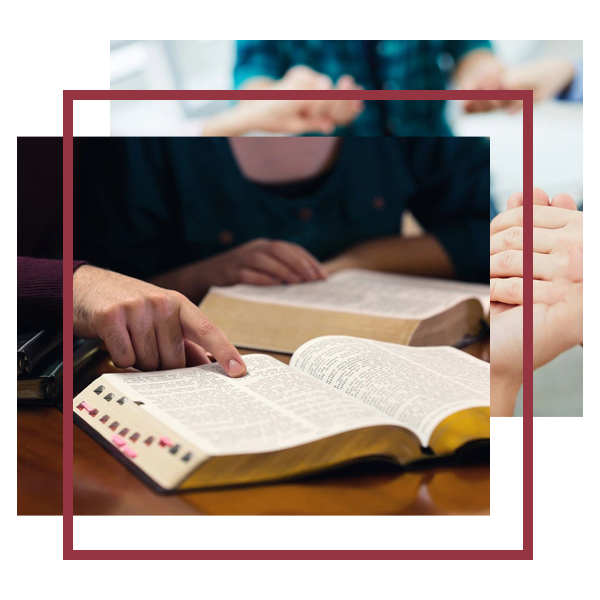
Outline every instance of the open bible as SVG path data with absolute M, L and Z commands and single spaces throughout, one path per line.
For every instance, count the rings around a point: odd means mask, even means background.
M 163 490 L 179 490 L 261 482 L 297 477 L 359 460 L 380 459 L 403 465 L 476 449 L 489 452 L 489 364 L 450 347 L 415 348 L 344 336 L 331 336 L 314 339 L 296 350 L 288 366 L 268 355 L 251 354 L 244 357 L 249 371 L 243 378 L 230 379 L 218 364 L 160 372 L 103 374 L 74 399 L 74 419 L 148 481 Z
M 291 285 L 262 286 L 240 285 L 211 289 L 200 306 L 204 313 L 223 330 L 232 343 L 241 347 L 276 352 L 292 353 L 304 343 L 318 336 L 333 335 L 348 335 L 413 346 L 456 345 L 466 337 L 478 334 L 489 313 L 489 285 L 475 284 L 354 269 L 349 269 L 330 276 L 328 280 Z

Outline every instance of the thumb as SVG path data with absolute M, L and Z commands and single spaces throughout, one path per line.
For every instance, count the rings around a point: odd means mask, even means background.
M 577 210 L 577 206 L 573 198 L 569 195 L 565 193 L 559 193 L 552 198 L 552 206 L 555 207 L 562 208 L 570 210 Z

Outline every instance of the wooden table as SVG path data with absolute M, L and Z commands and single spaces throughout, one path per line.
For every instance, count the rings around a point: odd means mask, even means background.
M 497 513 L 494 503 L 493 470 L 491 466 L 461 467 L 402 473 L 397 468 L 367 465 L 296 482 L 161 496 L 154 493 L 113 458 L 78 427 L 74 426 L 73 447 L 75 548 L 475 548 L 492 548 L 496 546 L 496 527 Z M 99 353 L 75 381 L 76 394 L 102 373 L 114 369 L 105 353 Z M 468 353 L 489 360 L 489 339 L 470 346 Z M 273 355 L 287 362 L 289 356 Z
M 62 548 L 62 491 L 63 487 L 62 472 L 62 413 L 55 408 L 17 408 L 17 548 L 23 549 L 34 548 L 47 549 Z

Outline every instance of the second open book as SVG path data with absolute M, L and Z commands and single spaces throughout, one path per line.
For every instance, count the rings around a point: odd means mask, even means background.
M 304 343 L 318 336 L 331 335 L 347 335 L 416 346 L 457 345 L 466 337 L 478 334 L 489 312 L 489 285 L 475 284 L 354 269 L 348 269 L 334 274 L 326 280 L 292 285 L 261 286 L 239 285 L 211 289 L 200 307 L 211 320 L 219 325 L 231 342 L 240 347 L 277 352 L 292 353 Z
M 293 477 L 357 460 L 376 457 L 403 465 L 435 456 L 446 456 L 468 446 L 485 445 L 489 440 L 489 364 L 449 347 L 415 348 L 344 336 L 326 336 L 309 341 L 295 352 L 288 366 L 267 355 L 245 355 L 248 373 L 240 379 L 230 379 L 217 364 L 163 372 L 106 374 L 87 387 L 74 401 L 74 412 L 95 436 L 162 489 L 174 490 L 259 482 Z

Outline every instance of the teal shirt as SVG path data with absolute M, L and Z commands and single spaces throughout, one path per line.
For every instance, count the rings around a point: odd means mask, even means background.
M 436 236 L 447 250 L 462 280 L 487 281 L 489 272 L 489 143 L 479 138 L 343 138 L 332 170 L 315 191 L 299 198 L 282 197 L 243 178 L 226 138 L 97 138 L 85 141 L 75 167 L 74 255 L 101 266 L 144 279 L 179 266 L 209 257 L 259 237 L 296 242 L 324 261 L 356 244 L 370 239 L 399 234 L 402 211 L 410 210 L 428 232 Z
M 234 72 L 234 83 L 238 88 L 251 78 L 261 76 L 280 80 L 292 66 L 305 65 L 316 71 L 328 75 L 335 83 L 342 75 L 351 75 L 364 89 L 403 90 L 445 90 L 451 70 L 467 53 L 479 49 L 492 50 L 488 40 L 385 40 L 374 42 L 355 40 L 238 40 L 237 45 L 237 57 Z M 452 135 L 444 115 L 445 102 L 441 101 L 366 101 L 365 109 L 351 125 L 338 131 L 336 135 L 374 136 L 381 135 L 420 136 Z M 374 46 L 370 52 L 371 42 Z

